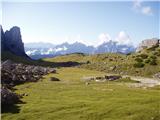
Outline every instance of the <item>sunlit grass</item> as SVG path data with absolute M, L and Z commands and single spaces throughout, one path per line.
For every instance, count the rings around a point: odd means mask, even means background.
M 99 82 L 101 83 L 92 82 L 88 85 L 85 84 L 83 77 L 92 76 L 101 76 L 106 73 L 76 68 L 59 68 L 56 74 L 50 74 L 44 77 L 45 78 L 36 83 L 28 83 L 15 87 L 17 88 L 16 93 L 27 93 L 29 96 L 24 96 L 23 101 L 27 103 L 17 105 L 21 107 L 19 113 L 8 113 L 2 114 L 2 120 L 153 120 L 159 120 L 160 116 L 159 112 L 160 96 L 159 87 L 147 89 L 137 88 L 130 88 L 124 85 L 117 83 Z M 48 80 L 52 76 L 59 78 L 62 81 L 56 82 Z

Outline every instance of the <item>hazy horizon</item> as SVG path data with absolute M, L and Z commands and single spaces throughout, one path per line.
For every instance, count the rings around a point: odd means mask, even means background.
M 42 2 L 33 3 L 20 1 L 22 2 L 6 2 L 2 2 L 2 25 L 4 30 L 9 30 L 11 27 L 16 26 L 20 27 L 21 29 L 22 38 L 24 43 L 39 42 L 43 42 L 56 44 L 60 44 L 66 42 L 72 43 L 78 41 L 86 44 L 95 46 L 105 41 L 112 40 L 120 42 L 118 43 L 130 44 L 132 43 L 136 45 L 145 39 L 152 38 L 160 38 L 159 31 L 159 8 L 160 2 L 156 1 L 143 1 L 135 0 L 137 1 L 115 2 L 117 1 L 111 2 L 94 2 L 48 2 L 40 3 Z

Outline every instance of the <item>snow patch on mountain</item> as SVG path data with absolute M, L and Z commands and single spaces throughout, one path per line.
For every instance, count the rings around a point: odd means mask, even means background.
M 102 33 L 98 36 L 98 40 L 101 42 L 98 43 L 96 47 L 102 44 L 109 42 L 111 40 L 111 36 L 107 33 Z

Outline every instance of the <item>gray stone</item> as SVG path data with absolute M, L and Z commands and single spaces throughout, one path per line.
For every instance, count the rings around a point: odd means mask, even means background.
M 159 45 L 160 47 L 160 39 L 154 38 L 150 39 L 148 39 L 144 40 L 140 43 L 138 48 L 137 48 L 136 52 L 138 52 L 146 48 L 148 48 L 152 47 L 156 45 Z

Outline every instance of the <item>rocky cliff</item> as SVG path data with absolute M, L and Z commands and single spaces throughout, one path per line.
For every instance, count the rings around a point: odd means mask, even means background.
M 20 28 L 15 26 L 11 28 L 12 29 L 6 31 L 6 32 L 3 31 L 2 26 L 0 26 L 1 28 L 1 49 L 2 53 L 5 51 L 7 51 L 19 56 L 28 57 L 25 52 L 24 47 L 24 45 L 22 41 L 21 35 Z
M 146 39 L 141 42 L 138 47 L 136 51 L 138 52 L 146 48 L 148 48 L 158 45 L 160 46 L 160 39 L 154 38 L 150 39 Z

